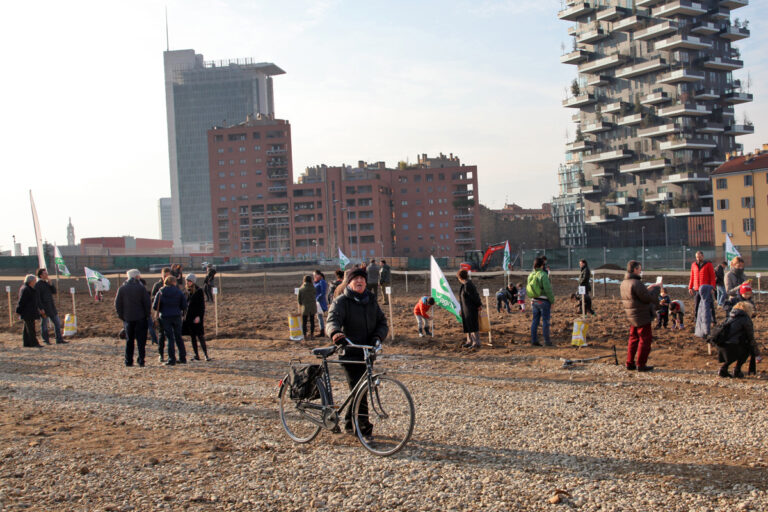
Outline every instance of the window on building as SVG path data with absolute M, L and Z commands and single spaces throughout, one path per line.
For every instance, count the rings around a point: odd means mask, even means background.
M 221 166 L 225 165 L 225 161 L 223 160 L 219 160 L 218 163 L 219 166 Z
M 401 216 L 403 217 L 401 218 L 407 218 L 408 216 L 408 212 L 402 212 Z
M 241 164 L 246 164 L 246 160 L 244 159 L 242 159 L 238 162 Z
M 219 187 L 220 190 L 224 190 L 226 189 L 226 185 L 224 184 L 220 184 Z
M 241 146 L 238 148 L 239 152 L 245 152 L 246 150 L 247 149 L 243 146 Z
M 752 175 L 745 175 L 744 178 L 744 186 L 752 186 L 753 184 Z
M 725 220 L 721 220 L 721 232 L 723 233 L 727 233 L 727 221 Z
M 219 148 L 217 151 L 217 153 L 224 153 L 224 148 Z
M 748 197 L 742 197 L 741 199 L 741 203 L 742 207 L 747 208 L 754 208 L 754 202 L 752 197 L 750 196 L 746 196 Z
M 217 142 L 222 142 L 223 140 L 223 135 L 215 135 L 214 137 L 214 141 Z
M 445 174 L 443 173 L 439 173 L 438 175 L 438 179 L 441 180 L 445 180 Z
M 253 132 L 252 137 L 255 141 L 256 140 L 261 138 L 261 133 L 259 132 Z
M 747 218 L 743 219 L 743 228 L 745 233 L 749 234 L 755 231 L 755 219 L 753 218 Z
M 402 200 L 401 202 L 401 206 L 407 206 L 408 204 L 407 200 Z
M 255 145 L 254 147 L 254 151 L 259 151 L 261 150 L 261 146 L 259 145 Z
M 719 190 L 727 189 L 727 179 L 725 178 L 718 178 L 716 181 L 716 188 Z

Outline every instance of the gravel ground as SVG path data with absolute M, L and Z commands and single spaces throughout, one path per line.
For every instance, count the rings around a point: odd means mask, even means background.
M 18 336 L 0 333 L 0 510 L 441 510 L 768 510 L 768 425 L 766 380 L 717 380 L 712 371 L 663 369 L 649 374 L 629 372 L 608 362 L 561 369 L 557 350 L 518 348 L 466 354 L 399 346 L 388 348 L 378 364 L 409 386 L 416 404 L 417 422 L 413 438 L 404 451 L 388 459 L 370 456 L 352 436 L 323 432 L 310 445 L 295 445 L 281 429 L 276 404 L 277 383 L 291 357 L 307 354 L 301 347 L 279 347 L 264 341 L 214 340 L 211 362 L 166 368 L 150 357 L 146 369 L 121 367 L 120 348 L 109 338 L 78 339 L 68 345 L 29 349 L 20 348 Z

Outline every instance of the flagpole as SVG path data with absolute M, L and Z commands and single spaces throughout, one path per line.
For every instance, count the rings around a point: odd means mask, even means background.
M 56 244 L 54 242 L 54 266 L 56 270 L 55 277 L 55 283 L 56 291 L 57 291 L 55 299 L 57 308 L 58 308 L 59 304 L 59 286 L 58 279 L 59 281 L 58 263 L 56 262 L 57 248 Z

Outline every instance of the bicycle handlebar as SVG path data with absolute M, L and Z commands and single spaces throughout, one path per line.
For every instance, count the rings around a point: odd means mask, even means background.
M 358 345 L 353 343 L 350 339 L 345 337 L 344 339 L 347 343 L 341 347 L 348 348 L 353 348 L 366 349 L 371 350 L 377 353 L 381 352 L 382 347 L 380 339 L 375 346 L 367 345 Z

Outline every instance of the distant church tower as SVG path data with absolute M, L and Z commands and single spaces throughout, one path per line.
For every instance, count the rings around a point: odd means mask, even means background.
M 74 226 L 72 225 L 71 218 L 69 218 L 69 222 L 67 226 L 67 245 L 70 246 L 74 246 L 75 244 L 75 239 Z

